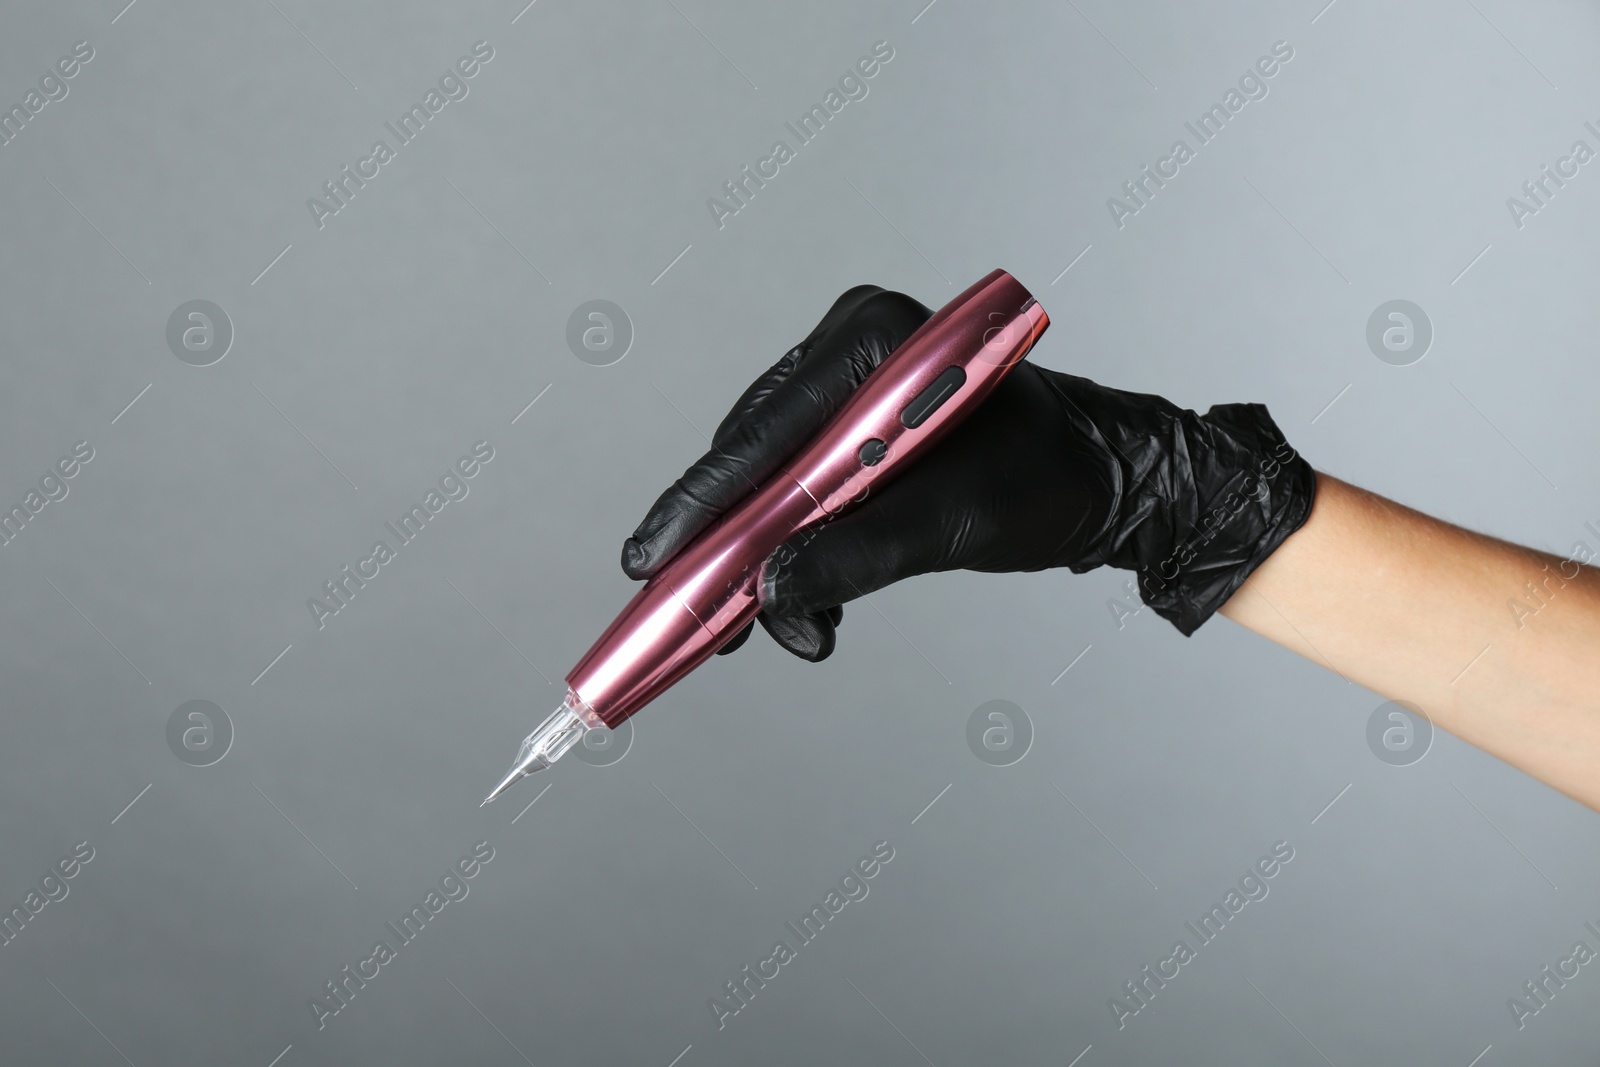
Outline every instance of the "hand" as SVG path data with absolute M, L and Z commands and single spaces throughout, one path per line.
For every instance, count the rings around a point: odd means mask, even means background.
M 797 535 L 772 555 L 763 572 L 763 625 L 784 648 L 805 659 L 820 660 L 832 653 L 844 603 L 912 575 L 942 570 L 1029 571 L 1065 566 L 1079 573 L 1104 564 L 1140 571 L 1141 597 L 1186 634 L 1192 633 L 1309 514 L 1316 481 L 1308 463 L 1293 453 L 1261 405 L 1224 405 L 1201 416 L 1155 396 L 1122 392 L 1024 361 L 1006 377 L 979 409 L 909 468 L 843 516 Z M 635 579 L 647 578 L 722 513 L 736 504 L 809 441 L 863 380 L 932 313 L 908 296 L 862 285 L 843 293 L 813 332 L 746 390 L 717 430 L 710 450 L 660 497 L 623 548 L 623 570 Z M 746 640 L 748 628 L 721 650 L 732 651 Z

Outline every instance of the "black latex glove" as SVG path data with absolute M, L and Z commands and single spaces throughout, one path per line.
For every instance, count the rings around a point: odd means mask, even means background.
M 843 516 L 797 536 L 774 553 L 763 571 L 765 609 L 758 618 L 782 647 L 816 661 L 831 653 L 843 603 L 909 576 L 941 570 L 1029 571 L 1065 566 L 1079 573 L 1105 564 L 1138 572 L 1141 598 L 1186 635 L 1192 634 L 1309 515 L 1315 491 L 1315 472 L 1288 445 L 1261 404 L 1218 405 L 1203 416 L 1151 395 L 1122 392 L 1024 361 L 1006 377 L 979 409 L 916 462 Z M 748 389 L 715 432 L 712 449 L 659 498 L 622 551 L 623 570 L 635 579 L 646 578 L 806 444 L 870 372 L 932 314 L 906 295 L 861 285 L 843 294 L 813 332 Z M 747 638 L 748 629 L 722 649 L 730 652 Z

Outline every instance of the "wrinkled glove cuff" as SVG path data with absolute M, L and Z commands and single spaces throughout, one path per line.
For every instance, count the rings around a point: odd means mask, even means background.
M 1289 445 L 1263 404 L 1232 404 L 1213 406 L 1204 417 L 1189 416 L 1174 425 L 1174 456 L 1181 456 L 1190 491 L 1164 503 L 1166 553 L 1159 559 L 1141 558 L 1137 573 L 1141 599 L 1188 637 L 1210 618 L 1272 553 L 1310 517 L 1317 481 L 1313 467 Z

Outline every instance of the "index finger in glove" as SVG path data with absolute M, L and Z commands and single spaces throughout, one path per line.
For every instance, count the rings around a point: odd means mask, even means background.
M 842 294 L 808 337 L 789 352 L 746 389 L 712 436 L 712 447 L 658 498 L 622 549 L 622 570 L 636 580 L 648 578 L 707 526 L 751 492 L 812 439 L 869 374 L 933 313 L 910 296 L 863 284 Z

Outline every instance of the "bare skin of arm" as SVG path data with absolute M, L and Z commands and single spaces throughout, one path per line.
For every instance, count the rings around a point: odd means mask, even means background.
M 1315 504 L 1308 522 L 1280 546 L 1221 610 L 1222 615 L 1388 698 L 1415 703 L 1439 726 L 1600 812 L 1600 570 L 1471 532 L 1320 473 Z M 1513 611 L 1507 599 L 1521 603 L 1525 611 Z

